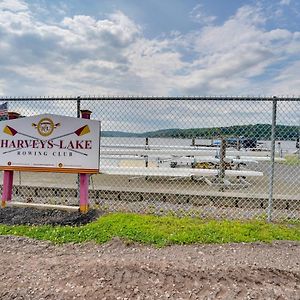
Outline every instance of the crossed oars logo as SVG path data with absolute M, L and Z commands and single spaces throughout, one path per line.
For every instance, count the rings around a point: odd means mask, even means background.
M 21 132 L 7 125 L 7 126 L 4 127 L 3 132 L 9 135 L 14 136 L 17 134 L 30 138 L 34 140 L 46 142 L 47 141 L 53 141 L 58 139 L 64 137 L 74 134 L 76 134 L 78 136 L 82 136 L 89 133 L 90 131 L 90 129 L 88 125 L 85 125 L 81 127 L 76 130 L 69 133 L 64 134 L 53 138 L 45 140 L 40 139 Z M 87 154 L 73 149 L 67 148 L 67 150 L 83 155 L 87 156 Z M 3 152 L 3 154 L 5 154 L 20 150 L 23 148 L 18 148 L 16 149 L 15 149 Z M 58 147 L 59 145 L 54 143 L 52 144 Z

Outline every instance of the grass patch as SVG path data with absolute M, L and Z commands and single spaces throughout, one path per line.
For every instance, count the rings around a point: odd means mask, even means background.
M 295 155 L 289 155 L 285 156 L 285 160 L 281 163 L 285 163 L 284 164 L 293 166 L 296 165 L 300 165 L 300 160 L 298 154 L 293 154 Z
M 289 240 L 300 241 L 300 224 L 296 224 L 292 226 L 281 224 L 270 224 L 260 220 L 246 221 L 218 221 L 214 220 L 208 221 L 195 218 L 178 218 L 170 216 L 161 217 L 157 216 L 118 213 L 106 215 L 91 223 L 80 227 L 62 226 L 50 227 L 52 226 L 14 226 L 0 225 L 0 235 L 11 235 L 24 236 L 37 239 L 50 241 L 58 244 L 71 242 L 76 243 L 91 241 L 98 243 L 104 243 L 115 237 L 123 238 L 124 240 L 149 244 L 159 246 L 159 247 L 172 244 L 213 243 L 246 242 L 257 242 L 255 241 L 270 242 L 276 240 Z

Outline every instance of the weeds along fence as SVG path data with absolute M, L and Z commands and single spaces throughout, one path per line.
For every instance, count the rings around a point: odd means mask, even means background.
M 77 117 L 81 108 L 92 111 L 91 119 L 101 120 L 101 135 L 100 174 L 90 176 L 90 206 L 109 211 L 124 211 L 144 213 L 185 215 L 209 218 L 227 218 L 242 219 L 261 218 L 271 220 L 300 220 L 300 159 L 299 146 L 300 124 L 300 100 L 296 98 L 185 97 L 159 97 L 120 98 L 114 97 L 76 97 L 72 98 L 0 98 L 0 104 L 8 101 L 9 111 L 20 113 L 22 117 L 48 113 Z M 15 172 L 13 201 L 56 204 L 78 205 L 78 181 L 76 175 L 47 173 L 23 173 Z

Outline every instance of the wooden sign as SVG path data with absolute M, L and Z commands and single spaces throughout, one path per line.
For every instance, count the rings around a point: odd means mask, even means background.
M 91 174 L 99 172 L 100 152 L 100 121 L 49 114 L 45 114 L 18 119 L 3 121 L 0 122 L 0 170 L 9 170 L 38 172 L 36 171 L 49 172 L 76 173 L 84 173 Z

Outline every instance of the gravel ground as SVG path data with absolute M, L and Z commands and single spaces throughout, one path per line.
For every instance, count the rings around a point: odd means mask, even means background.
M 161 249 L 133 244 L 127 244 L 117 239 L 103 245 L 98 245 L 91 243 L 79 245 L 71 244 L 56 246 L 46 242 L 17 237 L 4 236 L 0 238 L 0 299 L 4 300 L 19 299 L 55 299 L 59 300 L 78 299 L 220 299 L 300 299 L 300 243 L 284 242 L 269 244 L 240 244 L 172 246 Z

